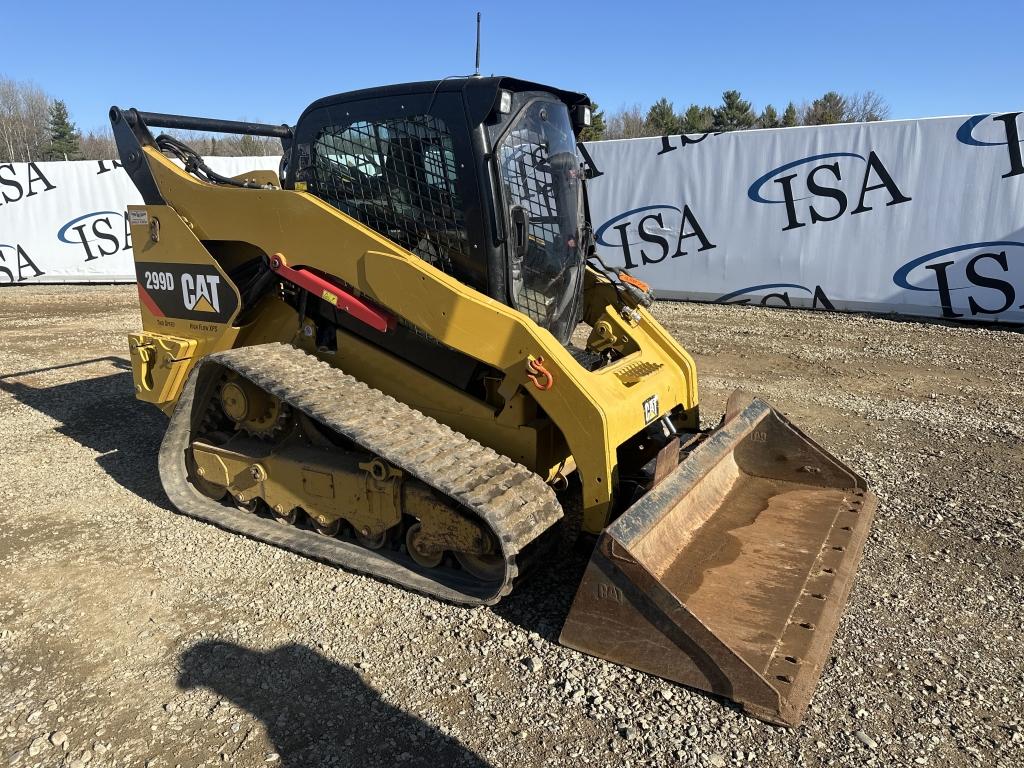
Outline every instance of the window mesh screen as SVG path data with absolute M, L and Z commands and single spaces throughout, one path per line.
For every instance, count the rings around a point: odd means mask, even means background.
M 554 247 L 559 235 L 558 214 L 554 201 L 549 159 L 544 147 L 535 136 L 519 131 L 511 135 L 513 146 L 506 146 L 501 168 L 509 205 L 523 207 L 529 215 L 529 237 L 533 247 L 545 250 Z M 518 264 L 513 263 L 513 269 L 521 272 L 516 281 L 516 303 L 533 321 L 546 326 L 555 297 L 547 295 L 533 287 L 546 281 L 551 277 L 539 268 L 544 261 L 528 257 Z
M 469 245 L 462 212 L 462 202 L 456 190 L 456 166 L 451 136 L 442 120 L 432 116 L 420 115 L 379 121 L 359 121 L 343 126 L 327 126 L 319 135 L 314 147 L 314 193 L 322 199 L 409 250 L 446 273 L 453 274 L 453 263 L 469 261 Z

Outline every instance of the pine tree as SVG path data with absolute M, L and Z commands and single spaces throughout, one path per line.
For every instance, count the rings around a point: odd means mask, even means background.
M 238 142 L 237 147 L 237 153 L 241 156 L 257 156 L 262 154 L 262 145 L 256 137 L 249 135 L 243 135 Z
M 728 90 L 723 93 L 721 106 L 716 109 L 714 115 L 714 131 L 721 131 L 745 130 L 754 126 L 757 118 L 751 107 L 750 102 L 743 100 L 739 91 Z
M 847 114 L 847 103 L 845 97 L 834 91 L 829 91 L 819 98 L 814 100 L 808 109 L 804 119 L 805 125 L 821 125 L 834 124 L 843 122 Z
M 781 123 L 781 127 L 796 127 L 799 123 L 798 116 L 796 108 L 793 102 L 789 102 L 782 116 Z
M 681 133 L 693 134 L 696 133 L 707 133 L 712 131 L 714 119 L 714 109 L 707 106 L 701 107 L 695 104 L 691 104 L 681 118 Z
M 673 104 L 663 97 L 649 108 L 645 121 L 645 133 L 649 136 L 656 136 L 675 135 L 681 133 L 681 121 L 674 111 Z
M 81 135 L 78 130 L 70 120 L 65 102 L 61 100 L 56 100 L 51 104 L 48 127 L 48 132 L 50 143 L 45 155 L 45 160 L 71 160 L 80 159 L 81 155 L 79 140 Z
M 580 132 L 579 141 L 597 141 L 602 140 L 606 129 L 606 126 L 603 113 L 596 102 L 591 102 L 591 125 L 586 127 Z
M 761 128 L 773 128 L 780 127 L 780 120 L 776 109 L 769 103 L 763 110 L 758 119 L 758 126 Z

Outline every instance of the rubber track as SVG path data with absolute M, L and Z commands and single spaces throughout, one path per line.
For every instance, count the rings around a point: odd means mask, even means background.
M 239 534 L 331 564 L 371 575 L 436 598 L 469 605 L 494 604 L 510 592 L 518 574 L 517 555 L 563 516 L 554 492 L 540 477 L 523 466 L 294 347 L 277 343 L 239 348 L 207 356 L 192 370 L 169 424 L 159 454 L 160 477 L 168 497 L 181 512 Z M 208 498 L 197 491 L 187 479 L 186 454 L 206 407 L 205 396 L 198 401 L 196 392 L 207 393 L 224 369 L 231 370 L 332 430 L 452 498 L 485 521 L 500 542 L 506 565 L 503 581 L 485 584 L 453 568 L 422 569 L 395 551 L 372 551 L 349 541 L 321 536 L 313 531 L 288 526 Z

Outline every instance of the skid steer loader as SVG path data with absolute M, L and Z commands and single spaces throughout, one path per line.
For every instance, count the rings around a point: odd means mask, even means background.
M 814 690 L 848 595 L 876 502 L 863 480 L 757 398 L 735 396 L 720 428 L 700 431 L 695 363 L 647 311 L 653 297 L 642 282 L 602 261 L 594 246 L 576 137 L 591 117 L 587 96 L 507 77 L 469 77 L 368 89 L 317 100 L 289 127 L 110 109 L 120 159 L 146 204 L 129 208 L 143 329 L 129 338 L 136 395 L 171 416 L 158 459 L 166 494 L 184 515 L 457 604 L 494 604 L 533 566 L 563 557 L 572 541 L 598 538 L 560 637 L 568 646 L 734 700 L 764 721 L 798 723 Z M 186 144 L 152 127 L 272 136 L 283 142 L 280 172 L 257 171 L 229 179 L 216 173 Z

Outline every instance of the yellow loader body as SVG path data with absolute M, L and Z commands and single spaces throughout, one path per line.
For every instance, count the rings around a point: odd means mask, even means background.
M 182 511 L 231 530 L 456 602 L 493 604 L 535 563 L 559 558 L 555 539 L 572 540 L 581 530 L 598 541 L 560 639 L 571 647 L 739 701 L 757 718 L 796 724 L 809 701 L 841 616 L 876 504 L 864 481 L 761 400 L 735 397 L 719 429 L 700 431 L 696 367 L 691 357 L 647 311 L 642 283 L 589 262 L 564 293 L 587 339 L 579 348 L 530 315 L 455 277 L 434 255 L 410 250 L 431 233 L 373 226 L 316 193 L 316 184 L 263 172 L 231 179 L 196 178 L 201 162 L 186 156 L 185 171 L 165 154 L 180 144 L 150 137 L 140 112 L 111 110 L 123 163 L 147 201 L 128 210 L 139 283 L 142 330 L 129 337 L 136 395 L 172 416 L 161 454 L 161 474 L 169 496 Z M 587 233 L 549 235 L 566 220 L 515 205 L 505 224 L 512 286 L 547 237 L 568 254 Z M 345 184 L 395 178 L 398 132 L 392 123 L 388 150 L 328 148 L 319 164 L 349 163 Z M 550 130 L 550 105 L 530 84 L 497 82 L 513 91 L 534 132 Z M 405 143 L 438 163 L 448 158 L 448 144 L 424 144 L 437 122 L 419 122 Z M 552 157 L 536 166 L 574 189 L 576 170 Z M 494 142 L 509 148 L 509 165 L 524 162 L 525 131 L 512 142 L 496 129 Z M 432 171 L 416 177 L 435 207 L 444 176 Z M 475 80 L 461 86 L 471 112 L 480 86 Z M 152 115 L 171 126 L 210 121 Z M 304 153 L 300 120 L 295 157 L 319 169 Z M 443 374 L 447 359 L 465 378 Z

